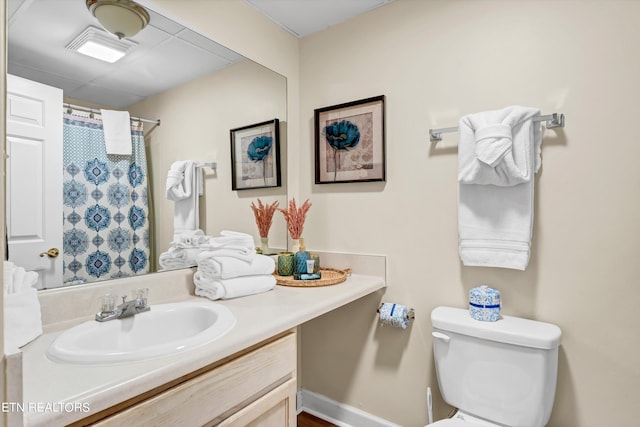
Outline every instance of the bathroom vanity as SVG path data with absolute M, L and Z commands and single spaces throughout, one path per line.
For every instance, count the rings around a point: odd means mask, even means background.
M 94 318 L 100 295 L 110 291 L 125 294 L 138 287 L 149 287 L 149 301 L 152 312 L 154 304 L 202 299 L 193 295 L 192 270 L 181 270 L 127 280 L 126 287 L 119 282 L 70 290 L 62 289 L 42 294 L 41 301 L 45 334 L 23 348 L 21 360 L 13 357 L 9 371 L 13 398 L 32 405 L 48 405 L 54 409 L 10 413 L 9 426 L 39 426 L 62 425 L 134 426 L 217 425 L 223 426 L 268 425 L 295 425 L 297 381 L 297 326 L 385 287 L 385 258 L 373 256 L 353 261 L 339 256 L 330 263 L 338 268 L 353 267 L 354 273 L 342 284 L 313 288 L 277 287 L 271 291 L 251 296 L 218 302 L 228 308 L 236 318 L 236 324 L 227 334 L 214 341 L 195 348 L 164 356 L 139 361 L 103 364 L 63 363 L 51 361 L 46 355 L 47 348 L 64 330 Z M 110 289 L 115 283 L 119 283 L 118 289 Z M 331 261 L 331 254 L 322 258 Z M 21 376 L 22 391 L 18 389 Z

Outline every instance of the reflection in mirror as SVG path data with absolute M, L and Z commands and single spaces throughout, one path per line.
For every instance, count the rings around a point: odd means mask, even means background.
M 202 168 L 202 194 L 199 198 L 199 226 L 207 235 L 216 236 L 225 229 L 249 233 L 258 241 L 259 235 L 250 204 L 258 199 L 286 206 L 286 187 L 232 191 L 230 130 L 274 119 L 280 120 L 281 164 L 286 166 L 286 78 L 149 9 L 150 25 L 130 39 L 108 38 L 127 53 L 113 64 L 88 57 L 70 49 L 77 46 L 76 37 L 99 38 L 106 34 L 81 0 L 8 0 L 8 72 L 22 79 L 9 78 L 7 136 L 7 231 L 10 261 L 40 274 L 39 289 L 117 278 L 160 270 L 157 257 L 170 247 L 174 230 L 174 202 L 166 199 L 167 175 L 173 163 L 185 160 L 216 164 L 216 168 Z M 131 116 L 150 120 L 141 124 L 133 119 L 132 154 L 107 154 L 103 134 L 93 134 L 103 123 L 98 109 L 127 110 Z M 52 112 L 57 119 L 40 121 L 56 124 L 51 132 L 62 136 L 59 148 L 49 144 L 49 136 L 20 134 L 40 119 L 27 117 L 34 99 L 40 107 L 31 110 Z M 275 216 L 269 236 L 269 247 L 286 248 L 287 233 L 283 219 Z M 79 105 L 93 109 L 96 114 L 80 111 Z M 60 248 L 59 256 L 51 256 L 49 249 Z M 286 184 L 286 168 L 281 181 Z M 73 104 L 69 112 L 63 105 Z M 44 202 L 49 194 L 53 200 Z

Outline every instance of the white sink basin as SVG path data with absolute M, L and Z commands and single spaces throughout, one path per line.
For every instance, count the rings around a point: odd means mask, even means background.
M 236 319 L 229 309 L 224 306 L 207 300 L 199 301 L 152 305 L 150 311 L 138 314 L 132 317 L 104 322 L 89 321 L 71 328 L 60 334 L 47 350 L 47 356 L 54 361 L 85 364 L 124 362 L 141 360 L 171 354 L 211 342 L 223 336 L 235 326 Z

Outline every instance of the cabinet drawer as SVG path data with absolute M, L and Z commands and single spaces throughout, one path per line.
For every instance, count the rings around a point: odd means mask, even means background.
M 94 424 L 98 426 L 160 426 L 200 426 L 220 421 L 289 380 L 295 378 L 296 362 L 296 342 L 295 333 L 290 333 L 251 352 L 234 359 L 227 363 L 127 409 Z
M 296 397 L 297 387 L 295 379 L 291 379 L 231 416 L 219 424 L 211 424 L 207 426 L 228 427 L 296 427 Z

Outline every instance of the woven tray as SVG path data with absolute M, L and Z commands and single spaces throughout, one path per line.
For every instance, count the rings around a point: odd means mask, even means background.
M 281 276 L 274 274 L 278 285 L 294 287 L 316 287 L 334 285 L 344 282 L 351 273 L 351 268 L 344 269 L 320 268 L 321 278 L 316 280 L 296 280 L 291 276 Z

